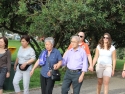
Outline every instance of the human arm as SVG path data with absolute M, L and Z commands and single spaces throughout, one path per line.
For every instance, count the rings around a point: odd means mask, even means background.
M 87 56 L 86 53 L 83 53 L 83 63 L 82 72 L 78 80 L 79 84 L 80 83 L 83 81 L 85 72 L 87 72 L 88 66 Z
M 39 58 L 35 63 L 30 73 L 30 76 L 32 76 L 34 72 L 34 71 L 39 65 Z
M 116 63 L 116 50 L 114 50 L 112 54 L 113 65 L 112 70 L 112 77 L 114 75 Z
M 10 77 L 10 73 L 11 65 L 11 54 L 9 50 L 7 52 L 7 71 L 6 78 Z
M 96 63 L 99 56 L 99 52 L 98 48 L 96 48 L 95 55 L 93 59 L 93 68 L 95 64 Z
M 125 62 L 124 64 L 122 73 L 122 77 L 125 78 Z
M 89 67 L 88 70 L 93 71 L 93 67 L 91 54 L 89 54 L 87 55 L 89 63 Z
M 16 58 L 14 65 L 14 69 L 15 71 L 18 64 L 18 58 Z

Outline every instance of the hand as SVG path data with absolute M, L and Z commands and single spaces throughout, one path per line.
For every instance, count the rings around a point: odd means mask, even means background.
M 34 72 L 34 69 L 32 69 L 30 73 L 30 76 L 32 76 Z
M 78 80 L 78 81 L 80 84 L 83 80 L 84 76 L 82 75 L 81 74 Z
M 11 77 L 10 76 L 10 72 L 7 72 L 6 77 L 7 78 Z
M 58 69 L 58 64 L 54 64 L 53 69 L 56 70 Z
M 16 71 L 17 65 L 15 63 L 14 67 L 14 71 Z
M 24 69 L 26 67 L 27 63 L 23 63 L 20 67 L 22 69 Z
M 122 71 L 122 77 L 125 78 L 125 71 Z
M 89 66 L 88 70 L 92 72 L 93 72 L 93 66 Z
M 110 75 L 114 76 L 114 71 L 112 69 L 112 74 Z
M 48 70 L 50 71 L 46 74 L 50 77 L 51 75 L 51 71 L 53 70 Z

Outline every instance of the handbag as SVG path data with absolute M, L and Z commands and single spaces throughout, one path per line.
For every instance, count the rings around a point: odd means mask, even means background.
M 23 69 L 21 69 L 21 65 L 23 64 L 19 64 L 19 69 L 22 71 L 26 71 L 30 65 L 25 65 L 27 66 Z
M 52 71 L 51 72 L 51 79 L 54 81 L 60 81 L 61 79 L 61 75 L 59 71 L 60 70 L 53 70 L 55 69 L 51 68 L 50 63 L 48 58 L 49 67 Z
M 51 75 L 51 79 L 55 81 L 60 81 L 61 79 L 60 75 L 61 77 L 59 70 L 56 70 L 52 69 Z

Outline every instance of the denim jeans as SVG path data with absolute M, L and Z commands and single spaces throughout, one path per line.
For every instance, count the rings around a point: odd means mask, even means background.
M 3 89 L 3 85 L 6 78 L 7 68 L 0 67 L 0 89 Z

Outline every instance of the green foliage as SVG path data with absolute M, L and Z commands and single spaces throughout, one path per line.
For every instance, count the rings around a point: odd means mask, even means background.
M 117 48 L 125 46 L 125 17 L 125 1 L 123 0 L 46 0 L 46 3 L 44 3 L 40 0 L 1 0 L 0 3 L 0 27 L 2 27 L 15 33 L 18 33 L 22 35 L 24 34 L 28 34 L 32 35 L 32 37 L 36 36 L 36 35 L 40 37 L 43 36 L 53 36 L 55 39 L 55 45 L 57 48 L 61 47 L 63 51 L 66 49 L 70 41 L 70 36 L 75 35 L 78 31 L 82 31 L 86 32 L 87 37 L 85 38 L 88 39 L 91 43 L 90 48 L 95 48 L 98 42 L 98 41 L 103 34 L 103 33 L 108 32 L 110 33 L 113 39 L 113 43 Z M 39 44 L 35 43 L 35 46 L 40 50 Z

